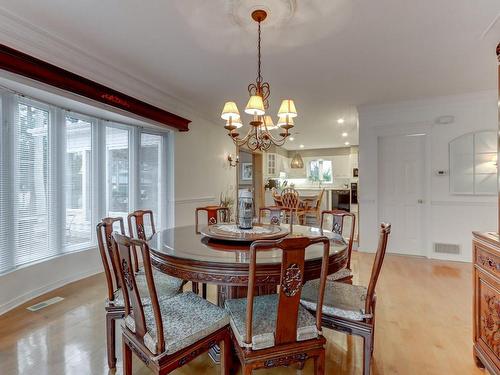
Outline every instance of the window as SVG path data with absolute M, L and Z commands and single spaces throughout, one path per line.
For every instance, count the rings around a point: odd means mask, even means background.
M 160 208 L 158 204 L 161 192 L 160 189 L 161 185 L 160 184 L 162 176 L 161 159 L 162 136 L 151 134 L 143 133 L 141 134 L 140 157 L 139 180 L 139 208 L 152 209 L 155 217 L 157 225 L 161 225 L 161 219 L 159 216 Z
M 15 109 L 14 118 L 14 164 L 13 168 L 14 184 L 14 205 L 15 209 L 13 225 L 14 231 L 9 231 L 14 237 L 14 245 L 16 249 L 14 260 L 16 264 L 23 264 L 45 258 L 52 255 L 56 250 L 51 248 L 49 241 L 49 191 L 51 187 L 49 181 L 49 111 L 44 109 L 18 102 Z
M 324 182 L 329 183 L 333 182 L 332 163 L 330 160 L 313 160 L 309 162 L 309 172 L 308 179 L 313 182 Z
M 168 225 L 161 218 L 171 217 L 167 213 L 167 185 L 168 132 L 154 133 L 135 126 L 112 123 L 99 119 L 74 113 L 0 90 L 0 274 L 21 266 L 74 251 L 96 247 L 95 226 L 102 216 L 125 216 L 136 208 L 153 209 L 157 227 Z
M 65 204 L 66 208 L 65 227 L 65 245 L 70 246 L 85 243 L 91 244 L 92 240 L 92 219 L 91 215 L 92 205 L 91 189 L 92 183 L 92 123 L 76 117 L 65 117 L 66 138 L 65 181 Z
M 467 133 L 453 140 L 449 144 L 450 170 L 450 191 L 454 194 L 483 195 L 497 195 L 497 135 L 495 131 L 479 131 L 472 133 Z
M 106 176 L 107 180 L 106 191 L 107 200 L 106 200 L 108 216 L 117 216 L 126 217 L 129 210 L 129 130 L 111 127 L 106 127 Z

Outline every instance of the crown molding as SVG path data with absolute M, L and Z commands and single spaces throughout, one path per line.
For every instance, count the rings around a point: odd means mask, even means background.
M 111 63 L 93 55 L 59 37 L 43 29 L 28 22 L 0 6 L 0 43 L 21 51 L 39 59 L 124 93 L 146 102 L 182 116 L 195 116 L 213 123 L 212 119 L 205 113 L 197 111 L 190 105 L 169 92 L 116 67 Z

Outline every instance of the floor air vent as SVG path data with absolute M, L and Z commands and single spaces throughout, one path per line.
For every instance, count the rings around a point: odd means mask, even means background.
M 456 244 L 440 243 L 434 243 L 434 252 L 436 253 L 449 254 L 460 254 L 460 245 Z
M 34 312 L 42 309 L 46 307 L 54 304 L 64 300 L 64 298 L 60 297 L 56 297 L 43 301 L 34 305 L 27 307 L 27 310 Z

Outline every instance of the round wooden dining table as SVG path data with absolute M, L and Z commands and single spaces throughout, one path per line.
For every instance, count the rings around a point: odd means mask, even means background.
M 181 226 L 159 231 L 152 236 L 148 242 L 150 247 L 152 265 L 162 272 L 188 281 L 218 285 L 218 306 L 223 306 L 226 299 L 246 297 L 249 271 L 249 251 L 250 243 L 223 241 L 208 238 L 196 233 L 195 226 Z M 276 286 L 280 283 L 281 267 L 281 249 L 259 252 L 257 257 L 256 284 L 258 288 L 257 294 L 268 294 L 276 292 Z M 328 270 L 329 275 L 345 267 L 347 260 L 347 244 L 341 236 L 330 231 L 308 226 L 294 225 L 292 231 L 288 236 L 303 236 L 312 237 L 325 236 L 330 239 L 330 252 Z M 304 281 L 315 279 L 320 277 L 323 250 L 321 243 L 309 247 L 305 252 Z M 289 224 L 282 227 L 289 229 Z

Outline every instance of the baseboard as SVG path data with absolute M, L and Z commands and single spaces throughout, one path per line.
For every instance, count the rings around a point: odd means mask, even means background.
M 4 314 L 9 311 L 29 301 L 34 298 L 38 297 L 43 294 L 50 292 L 65 285 L 102 272 L 102 268 L 98 267 L 98 268 L 93 269 L 77 274 L 71 276 L 51 283 L 28 292 L 9 301 L 1 305 L 0 306 L 0 315 Z

